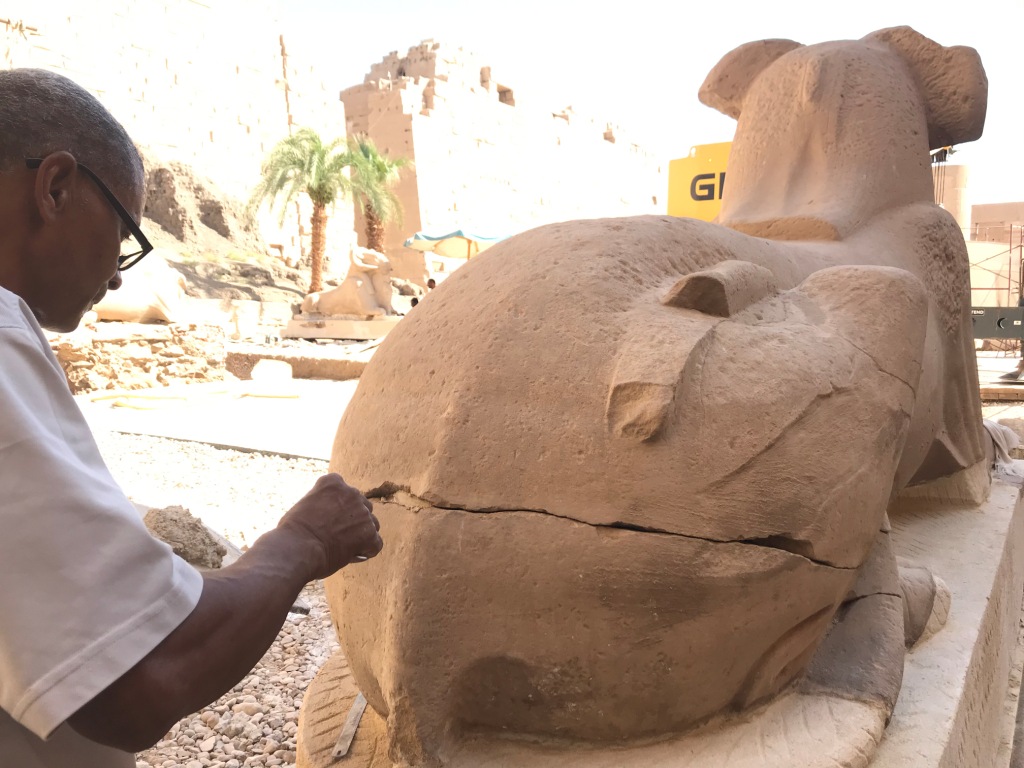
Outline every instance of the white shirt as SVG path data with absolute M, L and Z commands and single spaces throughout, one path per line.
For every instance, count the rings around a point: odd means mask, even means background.
M 135 768 L 132 755 L 98 745 L 81 737 L 63 722 L 144 657 L 187 617 L 199 600 L 203 578 L 165 544 L 153 538 L 105 466 L 86 423 L 67 386 L 66 379 L 29 308 L 15 295 L 0 287 L 0 768 Z

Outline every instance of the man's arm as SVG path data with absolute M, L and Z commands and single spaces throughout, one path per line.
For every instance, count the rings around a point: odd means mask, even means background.
M 382 547 L 370 502 L 334 474 L 321 478 L 310 492 L 288 512 L 275 529 L 263 535 L 237 562 L 221 570 L 205 573 L 202 595 L 194 611 L 151 653 L 67 720 L 74 730 L 93 741 L 130 752 L 142 751 L 158 741 L 177 720 L 219 698 L 251 670 L 274 641 L 296 596 L 307 582 L 325 577 L 359 557 L 374 557 Z

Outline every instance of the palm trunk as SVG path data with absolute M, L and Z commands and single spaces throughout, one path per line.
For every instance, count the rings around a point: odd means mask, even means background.
M 367 248 L 384 254 L 384 241 L 385 227 L 379 216 L 371 205 L 365 204 L 364 213 L 366 221 Z
M 311 270 L 310 293 L 322 290 L 323 268 L 323 260 L 326 242 L 326 231 L 327 215 L 325 206 L 314 203 L 313 211 L 311 219 Z

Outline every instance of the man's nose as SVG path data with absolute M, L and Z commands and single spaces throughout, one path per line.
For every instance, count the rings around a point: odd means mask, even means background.
M 122 286 L 123 282 L 122 275 L 119 269 L 115 274 L 113 278 L 108 282 L 108 290 L 118 290 Z

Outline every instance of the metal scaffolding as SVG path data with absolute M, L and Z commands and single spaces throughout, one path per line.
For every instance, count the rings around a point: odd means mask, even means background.
M 1005 248 L 978 261 L 971 260 L 971 270 L 973 274 L 979 271 L 993 276 L 993 284 L 979 287 L 972 279 L 972 306 L 978 306 L 979 302 L 975 298 L 979 292 L 994 292 L 998 294 L 1005 294 L 1003 301 L 997 301 L 995 305 L 1009 307 L 1018 306 L 1021 299 L 1024 280 L 1024 224 L 1010 224 L 997 227 L 972 227 L 970 241 L 975 242 L 986 242 L 1005 245 Z M 988 301 L 984 304 L 992 306 Z

